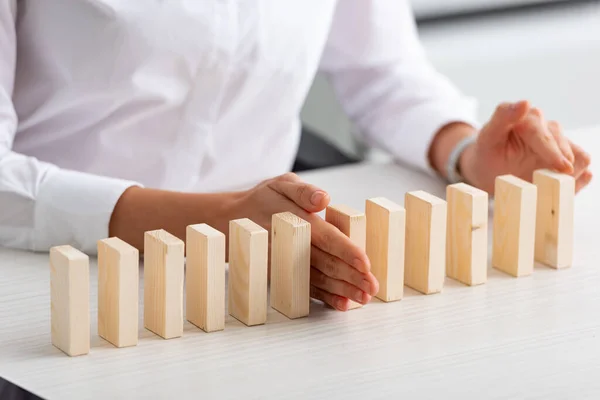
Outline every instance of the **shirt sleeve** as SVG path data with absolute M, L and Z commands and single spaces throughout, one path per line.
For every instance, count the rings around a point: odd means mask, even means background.
M 95 254 L 97 241 L 108 236 L 108 226 L 115 204 L 125 190 L 136 183 L 67 170 L 12 151 L 12 145 L 17 129 L 17 116 L 12 103 L 12 95 L 16 62 L 16 42 L 15 21 L 17 9 L 17 0 L 0 1 L 0 89 L 0 246 L 11 247 L 39 251 L 47 251 L 51 246 L 69 244 L 89 254 Z
M 452 122 L 464 122 L 477 128 L 475 101 L 465 96 L 445 77 L 436 71 L 427 58 L 418 38 L 415 21 L 408 0 L 340 0 L 337 4 L 330 32 L 319 67 L 328 77 L 345 111 L 357 126 L 366 143 L 390 152 L 397 159 L 417 168 L 432 172 L 427 156 L 429 147 L 434 136 L 442 127 Z

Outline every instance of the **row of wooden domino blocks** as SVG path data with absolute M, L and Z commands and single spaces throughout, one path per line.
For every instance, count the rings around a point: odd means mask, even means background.
M 402 299 L 404 284 L 426 295 L 441 292 L 446 276 L 471 286 L 485 283 L 487 279 L 488 239 L 488 193 L 463 183 L 447 186 L 446 201 L 423 191 L 406 193 L 404 207 L 384 198 L 367 199 L 365 213 L 343 206 L 327 208 L 326 219 L 338 227 L 356 243 L 365 248 L 372 265 L 372 271 L 380 283 L 378 298 L 386 302 Z M 571 266 L 573 255 L 573 227 L 575 184 L 574 177 L 545 170 L 536 170 L 531 183 L 510 175 L 498 176 L 495 183 L 495 197 L 492 266 L 515 277 L 530 275 L 533 271 L 535 260 L 557 269 Z
M 367 252 L 375 275 L 381 284 L 377 298 L 387 302 L 401 300 L 404 284 L 426 294 L 441 292 L 445 275 L 469 285 L 483 284 L 487 279 L 487 237 L 488 203 L 487 193 L 464 184 L 448 185 L 446 201 L 422 191 L 406 193 L 405 208 L 385 198 L 368 199 L 364 213 L 343 205 L 327 207 L 325 218 Z M 498 177 L 496 181 L 493 266 L 514 276 L 523 276 L 532 273 L 534 258 L 556 268 L 569 267 L 572 255 L 574 181 L 571 177 L 541 170 L 534 174 L 534 185 L 511 176 Z M 138 338 L 138 250 L 117 238 L 108 238 L 98 243 L 98 334 L 118 347 L 136 345 Z M 184 242 L 162 230 L 145 233 L 144 292 L 144 326 L 164 338 L 181 337 L 183 325 Z M 225 235 L 204 223 L 187 227 L 186 296 L 186 319 L 207 332 L 222 330 L 224 326 L 225 282 Z M 89 350 L 89 262 L 87 256 L 69 246 L 59 246 L 51 250 L 52 343 L 70 355 L 86 354 Z M 249 326 L 266 323 L 267 314 L 268 231 L 248 219 L 230 221 L 228 313 Z M 307 316 L 309 308 L 310 224 L 291 213 L 274 214 L 272 221 L 271 306 L 290 318 Z
M 188 225 L 186 233 L 187 260 L 184 260 L 184 242 L 164 230 L 146 231 L 144 239 L 144 327 L 166 339 L 180 337 L 183 331 L 183 290 L 185 261 L 186 319 L 206 332 L 224 330 L 225 284 L 225 234 L 205 224 Z M 139 251 L 121 239 L 113 237 L 98 242 L 98 335 L 118 347 L 135 346 L 138 339 Z M 89 353 L 89 257 L 85 254 L 67 245 L 54 247 L 50 251 L 51 287 L 51 329 L 52 343 L 71 357 Z M 266 323 L 267 312 L 268 231 L 250 220 L 245 218 L 229 222 L 229 314 L 249 326 Z M 291 319 L 308 315 L 311 234 L 310 224 L 290 212 L 272 215 L 271 306 Z

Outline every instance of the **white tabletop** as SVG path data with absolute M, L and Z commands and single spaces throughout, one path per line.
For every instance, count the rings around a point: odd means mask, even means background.
M 71 358 L 51 346 L 49 316 L 49 271 L 47 255 L 0 249 L 0 375 L 46 398 L 75 399 L 157 398 L 236 399 L 336 398 L 353 399 L 445 398 L 528 399 L 600 398 L 600 242 L 597 235 L 600 219 L 597 208 L 600 186 L 597 181 L 576 198 L 575 264 L 571 269 L 559 271 L 537 265 L 533 276 L 515 279 L 490 268 L 488 284 L 469 288 L 447 278 L 443 293 L 424 297 L 406 287 L 403 301 L 387 304 L 375 301 L 361 309 L 340 313 L 312 302 L 310 317 L 291 321 L 270 309 L 267 325 L 248 328 L 228 316 L 224 332 L 206 334 L 186 321 L 183 338 L 164 340 L 141 328 L 139 346 L 119 350 L 96 336 L 97 272 L 95 261 L 91 266 L 91 295 L 92 347 L 89 355 Z M 384 195 L 402 204 L 405 191 L 421 188 L 443 196 L 444 186 L 432 178 L 389 164 L 351 166 L 304 174 L 306 179 L 330 192 L 334 202 L 363 208 L 365 198 Z M 596 160 L 600 159 L 600 130 L 574 133 L 574 138 L 588 148 Z

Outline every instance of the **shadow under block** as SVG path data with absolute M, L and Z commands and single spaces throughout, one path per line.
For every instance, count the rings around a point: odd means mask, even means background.
M 494 267 L 506 273 L 516 277 L 529 275 L 533 272 L 534 264 L 534 248 L 535 238 L 537 190 L 536 186 L 512 175 L 504 175 L 496 178 L 495 185 L 495 198 L 493 226 L 493 246 L 492 263 Z
M 537 205 L 535 251 L 535 260 L 554 268 L 567 268 L 572 266 L 573 254 L 575 179 L 571 176 L 557 173 L 546 170 L 536 170 L 533 176 L 533 182 L 537 187 Z
M 271 307 L 291 319 L 309 316 L 310 294 L 310 262 L 311 240 L 311 224 L 289 212 L 272 215 L 271 268 L 271 278 L 270 299 Z
M 268 271 L 268 242 L 269 232 L 248 218 L 229 221 L 229 255 L 228 308 L 229 314 L 248 326 L 260 325 L 266 323 L 267 317 L 267 293 Z
M 225 321 L 225 257 L 226 239 L 223 233 L 206 224 L 187 225 L 186 232 L 186 277 L 185 281 L 186 289 L 186 318 L 193 324 L 206 332 L 220 331 L 224 329 Z
M 388 302 L 399 300 L 403 298 L 404 276 L 405 234 L 406 213 L 404 207 L 382 197 L 366 200 L 366 251 L 371 263 L 372 272 L 379 282 L 380 288 L 376 297 L 383 301 Z
M 447 230 L 446 275 L 451 278 L 470 286 L 482 284 L 487 281 L 488 241 L 488 194 L 484 191 L 462 183 L 447 186 L 447 205 L 448 209 Z
M 135 346 L 138 342 L 138 315 L 139 273 L 139 251 L 135 248 L 117 237 L 114 237 L 98 241 L 98 335 L 117 347 Z
M 159 230 L 145 232 L 144 243 L 144 324 L 145 328 L 166 339 L 174 338 L 182 336 L 183 330 L 183 291 L 184 269 L 184 241 L 161 229 Z
M 366 215 L 362 212 L 345 205 L 335 205 L 327 207 L 325 217 L 326 221 L 338 228 L 343 234 L 349 237 L 352 242 L 362 249 L 366 251 L 366 232 L 367 228 Z M 350 310 L 362 307 L 360 303 L 350 300 L 349 305 Z
M 89 259 L 87 255 L 70 246 L 66 245 L 51 248 L 49 256 L 50 260 L 50 288 L 51 295 L 50 299 L 51 313 L 51 343 L 69 356 L 75 356 L 88 354 L 90 349 L 89 286 Z
M 444 285 L 445 273 L 447 206 L 446 201 L 423 191 L 408 192 L 405 197 L 406 219 L 406 233 L 405 284 L 410 287 L 424 294 L 440 293 Z

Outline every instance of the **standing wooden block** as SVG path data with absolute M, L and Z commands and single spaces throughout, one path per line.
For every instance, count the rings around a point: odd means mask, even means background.
M 271 270 L 271 286 L 270 297 L 271 307 L 292 319 L 308 316 L 310 301 L 310 262 L 311 240 L 311 224 L 289 212 L 272 215 Z
M 445 274 L 446 230 L 447 205 L 446 201 L 423 191 L 408 192 L 405 197 L 406 219 L 406 249 L 405 272 L 405 284 L 410 287 L 424 294 L 432 294 L 441 292 L 444 284 Z
M 139 279 L 139 250 L 118 238 L 113 237 L 98 241 L 98 335 L 118 347 L 136 346 L 138 342 L 138 311 Z
M 487 279 L 488 241 L 488 194 L 484 191 L 462 183 L 447 186 L 447 201 L 448 211 L 447 230 L 446 275 L 451 278 L 471 286 L 485 283 Z
M 406 213 L 403 207 L 385 198 L 380 197 L 366 200 L 366 223 L 367 227 L 366 244 L 366 251 L 371 263 L 372 272 L 380 283 L 380 289 L 376 296 L 383 301 L 388 302 L 399 300 L 403 298 L 404 276 L 405 234 L 405 223 Z
M 558 269 L 572 267 L 573 254 L 575 181 L 574 177 L 545 170 L 534 171 L 533 181 L 537 188 L 537 206 L 535 252 L 535 260 Z
M 325 220 L 336 227 L 354 243 L 363 250 L 366 250 L 366 241 L 367 221 L 365 213 L 362 212 L 345 205 L 327 206 Z M 354 309 L 362 307 L 360 303 L 350 300 L 350 304 L 349 309 Z
M 89 354 L 90 344 L 89 291 L 89 260 L 88 256 L 72 247 L 67 245 L 50 248 L 51 323 L 51 338 L 52 344 L 70 356 Z
M 183 241 L 164 230 L 146 231 L 144 241 L 144 324 L 147 329 L 166 339 L 174 338 L 182 336 L 183 330 L 183 291 L 184 269 L 184 245 Z
M 223 233 L 206 224 L 188 225 L 186 231 L 186 247 L 187 251 L 186 266 L 186 314 L 187 320 L 206 332 L 220 331 L 224 329 L 225 319 L 225 257 L 226 239 Z
M 229 228 L 229 274 L 228 289 L 229 299 L 228 306 L 229 314 L 249 326 L 264 324 L 267 319 L 267 292 L 268 270 L 268 231 L 249 219 L 246 218 L 230 221 Z
M 512 175 L 504 175 L 496 178 L 495 185 L 495 196 L 492 264 L 496 268 L 515 277 L 530 275 L 533 271 L 534 263 L 534 252 L 537 191 L 536 186 Z

